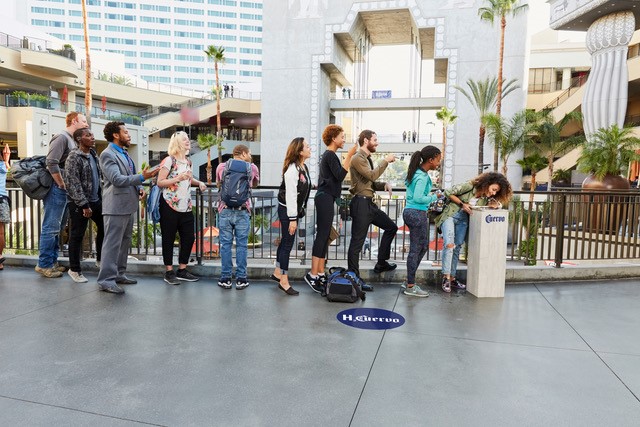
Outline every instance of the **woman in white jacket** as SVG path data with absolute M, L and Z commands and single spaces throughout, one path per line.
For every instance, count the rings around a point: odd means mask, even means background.
M 278 196 L 278 215 L 281 226 L 281 240 L 277 250 L 276 267 L 271 279 L 279 283 L 279 288 L 288 295 L 298 295 L 299 293 L 289 285 L 288 272 L 290 253 L 294 244 L 296 231 L 298 227 L 298 220 L 305 216 L 307 203 L 311 188 L 309 172 L 305 162 L 311 155 L 310 145 L 301 137 L 297 137 L 292 140 L 288 147 L 283 167 L 283 177 Z

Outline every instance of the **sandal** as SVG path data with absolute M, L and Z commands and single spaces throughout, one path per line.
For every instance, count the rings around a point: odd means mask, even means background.
M 442 284 L 442 290 L 447 293 L 450 293 L 451 291 L 451 281 L 444 278 Z

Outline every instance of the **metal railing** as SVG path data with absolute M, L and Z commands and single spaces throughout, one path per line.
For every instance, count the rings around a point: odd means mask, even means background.
M 26 98 L 12 95 L 6 95 L 0 96 L 0 105 L 10 107 L 33 107 L 65 112 L 75 111 L 81 113 L 86 114 L 86 106 L 82 103 L 72 102 L 62 103 L 60 99 L 52 98 L 46 98 L 41 95 L 32 97 L 28 94 Z M 111 121 L 121 121 L 128 124 L 141 126 L 145 123 L 140 116 L 126 112 L 110 109 L 102 110 L 100 107 L 93 105 L 91 109 L 91 116 Z
M 577 189 L 565 189 L 549 192 L 518 192 L 508 208 L 510 221 L 507 258 L 529 264 L 544 262 L 560 267 L 563 262 L 574 260 L 640 259 L 640 194 L 637 190 L 618 192 L 594 192 Z M 19 188 L 7 188 L 12 202 L 12 222 L 6 225 L 6 249 L 15 253 L 37 255 L 42 217 L 42 203 L 25 196 Z M 281 231 L 277 215 L 277 198 L 275 189 L 261 188 L 254 190 L 249 257 L 255 260 L 275 259 Z M 200 264 L 219 257 L 216 204 L 218 197 L 216 188 L 204 192 L 196 191 L 194 195 L 194 213 L 196 217 L 196 239 L 191 257 Z M 130 254 L 137 258 L 161 262 L 161 245 L 160 226 L 150 223 L 142 207 L 136 216 Z M 392 198 L 382 197 L 377 200 L 378 206 L 400 227 L 391 247 L 391 259 L 405 261 L 409 248 L 409 231 L 402 224 L 402 214 L 405 204 L 404 192 L 397 191 Z M 301 220 L 291 258 L 302 262 L 310 260 L 315 230 L 315 216 L 312 193 L 307 210 L 308 215 Z M 340 235 L 329 247 L 328 259 L 346 261 L 352 220 L 345 215 L 344 207 L 349 202 L 346 194 L 341 208 L 336 208 L 333 225 Z M 371 226 L 361 255 L 363 259 L 376 260 L 378 247 L 382 233 L 377 227 Z M 430 220 L 429 233 L 429 250 L 424 259 L 434 261 L 439 260 L 442 242 L 436 231 L 435 224 Z M 95 231 L 89 226 L 85 240 L 84 257 L 95 257 Z M 64 245 L 66 235 L 63 231 L 61 241 Z
M 588 74 L 586 75 L 580 76 L 572 78 L 570 86 L 561 94 L 546 106 L 545 105 L 544 110 L 549 109 L 554 109 L 560 105 L 568 99 L 581 87 L 587 82 L 588 78 Z

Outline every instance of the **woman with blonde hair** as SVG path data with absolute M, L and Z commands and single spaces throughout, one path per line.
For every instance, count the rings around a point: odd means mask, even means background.
M 202 192 L 207 188 L 204 183 L 193 178 L 191 161 L 187 157 L 191 147 L 191 142 L 187 134 L 181 130 L 172 135 L 167 151 L 169 155 L 161 162 L 156 184 L 163 189 L 160 204 L 160 223 L 162 239 L 162 248 L 163 260 L 166 270 L 163 281 L 173 285 L 179 285 L 181 281 L 196 281 L 200 279 L 189 272 L 186 268 L 195 238 L 194 231 L 194 218 L 192 210 L 191 186 L 198 186 Z M 180 243 L 178 259 L 179 268 L 176 273 L 173 268 L 173 250 L 176 233 L 179 233 Z
M 278 215 L 281 226 L 281 240 L 277 250 L 276 267 L 271 278 L 279 283 L 278 287 L 288 295 L 296 295 L 300 294 L 289 284 L 288 271 L 290 253 L 294 244 L 296 231 L 298 227 L 298 221 L 306 215 L 306 207 L 311 188 L 310 175 L 305 162 L 311 155 L 310 147 L 303 137 L 297 137 L 292 140 L 287 150 L 283 167 L 283 176 L 278 195 Z

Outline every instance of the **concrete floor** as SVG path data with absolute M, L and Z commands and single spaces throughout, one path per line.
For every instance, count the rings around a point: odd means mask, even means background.
M 139 284 L 126 287 L 126 296 L 98 293 L 94 273 L 88 272 L 88 284 L 74 284 L 69 278 L 43 279 L 31 269 L 8 267 L 0 273 L 0 426 L 125 426 L 141 424 L 179 426 L 362 426 L 487 425 L 638 426 L 640 418 L 640 321 L 640 280 L 508 285 L 504 300 L 480 300 L 468 294 L 447 295 L 431 286 L 429 299 L 408 298 L 399 292 L 399 284 L 378 284 L 364 303 L 347 304 L 328 303 L 302 283 L 295 285 L 301 292 L 298 297 L 288 297 L 269 281 L 255 281 L 244 291 L 219 289 L 211 278 L 175 287 L 167 285 L 158 277 L 138 275 Z M 358 306 L 382 308 L 397 312 L 406 318 L 404 326 L 384 332 L 351 328 L 336 321 L 337 312 Z

